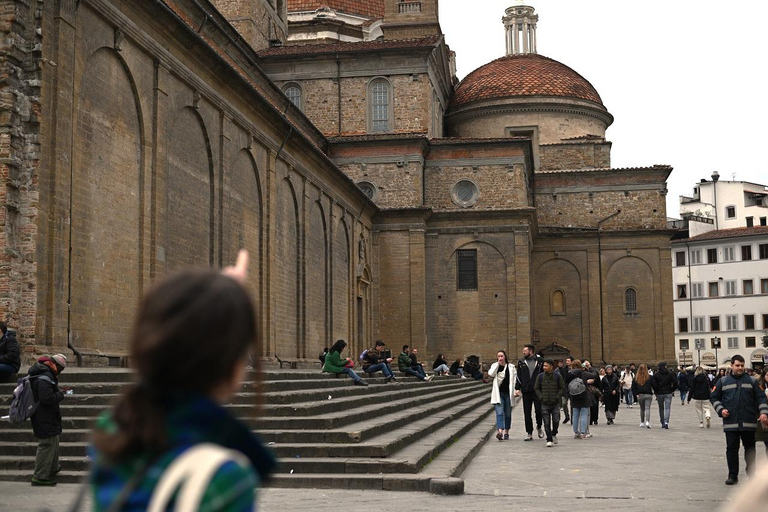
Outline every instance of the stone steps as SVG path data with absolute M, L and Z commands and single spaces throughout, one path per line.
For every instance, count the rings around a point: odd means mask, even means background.
M 488 386 L 476 381 L 454 377 L 437 377 L 430 382 L 422 382 L 410 377 L 399 377 L 397 383 L 386 383 L 383 377 L 364 377 L 369 387 L 355 386 L 351 379 L 309 370 L 263 371 L 263 381 L 259 384 L 255 373 L 249 372 L 241 390 L 227 407 L 256 431 L 278 456 L 278 471 L 269 485 L 284 487 L 307 487 L 386 489 L 450 492 L 463 489 L 463 482 L 457 478 L 492 430 Z M 62 472 L 57 477 L 59 482 L 76 482 L 85 478 L 90 462 L 86 454 L 93 421 L 118 398 L 122 387 L 132 379 L 131 371 L 111 369 L 78 370 L 62 374 L 61 385 L 74 387 L 75 394 L 67 395 L 61 406 L 64 431 L 60 440 Z M 16 425 L 0 421 L 0 480 L 27 481 L 31 476 L 37 444 L 29 424 Z M 13 384 L 0 384 L 0 414 L 6 414 Z

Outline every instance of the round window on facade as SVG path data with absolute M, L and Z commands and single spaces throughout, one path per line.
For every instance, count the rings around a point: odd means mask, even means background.
M 369 199 L 375 200 L 377 193 L 376 187 L 372 182 L 362 181 L 357 183 L 358 186 Z
M 452 187 L 451 194 L 453 202 L 459 206 L 464 207 L 471 207 L 478 201 L 479 193 L 476 184 L 469 180 L 460 180 Z

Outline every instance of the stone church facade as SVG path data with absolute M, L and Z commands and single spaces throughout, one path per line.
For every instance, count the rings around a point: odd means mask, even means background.
M 489 360 L 500 347 L 517 354 L 524 343 L 566 347 L 575 355 L 597 361 L 652 362 L 673 357 L 671 262 L 664 201 L 669 166 L 612 169 L 605 131 L 613 119 L 590 82 L 563 64 L 536 54 L 536 14 L 524 5 L 506 10 L 507 54 L 457 82 L 455 59 L 439 26 L 437 1 L 355 0 L 85 0 L 13 1 L 3 14 L 0 95 L 1 202 L 0 312 L 19 335 L 27 354 L 69 349 L 91 365 L 123 358 L 135 304 L 153 280 L 181 268 L 226 265 L 241 246 L 252 252 L 253 270 L 249 285 L 256 298 L 264 358 L 311 360 L 335 339 L 347 338 L 354 354 L 380 338 L 394 348 L 406 343 L 421 348 L 425 358 L 477 355 Z

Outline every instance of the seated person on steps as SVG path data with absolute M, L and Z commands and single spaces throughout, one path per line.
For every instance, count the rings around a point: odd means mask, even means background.
M 363 360 L 363 368 L 364 372 L 370 375 L 380 371 L 385 375 L 387 382 L 397 381 L 396 380 L 388 363 L 392 362 L 392 358 L 383 358 L 381 353 L 385 347 L 385 343 L 379 339 L 373 348 L 366 351 Z
M 346 346 L 346 341 L 339 339 L 335 343 L 329 350 L 324 359 L 323 372 L 338 374 L 344 373 L 351 377 L 356 385 L 368 386 L 353 370 L 354 361 L 349 358 L 341 359 L 341 352 Z

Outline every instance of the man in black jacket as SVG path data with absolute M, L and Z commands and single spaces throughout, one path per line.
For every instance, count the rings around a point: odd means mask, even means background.
M 532 412 L 531 410 L 533 405 L 535 412 L 538 438 L 543 438 L 541 403 L 536 395 L 534 387 L 538 376 L 543 370 L 543 359 L 535 354 L 535 346 L 530 344 L 526 344 L 523 350 L 523 357 L 518 361 L 517 368 L 517 380 L 514 388 L 522 393 L 524 409 L 525 423 L 527 435 L 524 441 L 531 441 L 533 430 Z
M 667 363 L 663 361 L 659 363 L 658 368 L 651 379 L 651 385 L 655 394 L 656 394 L 658 403 L 660 420 L 662 428 L 669 429 L 669 422 L 672 397 L 674 392 L 678 386 L 678 381 L 674 372 L 670 372 L 667 368 Z
M 56 486 L 55 476 L 61 469 L 59 463 L 59 437 L 62 431 L 62 424 L 59 404 L 62 400 L 64 395 L 58 386 L 58 375 L 65 369 L 67 360 L 61 353 L 51 357 L 43 356 L 30 368 L 28 373 L 32 377 L 32 386 L 33 394 L 38 405 L 36 410 L 31 419 L 33 431 L 38 440 L 34 472 L 31 482 L 32 486 Z
M 12 375 L 17 373 L 20 367 L 20 352 L 18 343 L 16 339 L 16 333 L 8 328 L 5 322 L 0 322 L 0 330 L 2 333 L 2 337 L 0 337 L 0 382 L 4 381 Z
M 755 433 L 758 421 L 768 427 L 768 405 L 765 394 L 753 377 L 745 374 L 745 359 L 739 355 L 734 355 L 731 360 L 731 375 L 727 375 L 718 381 L 710 397 L 711 402 L 717 414 L 723 418 L 723 428 L 725 432 L 727 445 L 726 455 L 729 474 L 725 485 L 733 485 L 738 482 L 739 464 L 738 459 L 740 444 L 744 445 L 746 468 L 746 474 L 753 475 L 756 454 L 755 445 Z

